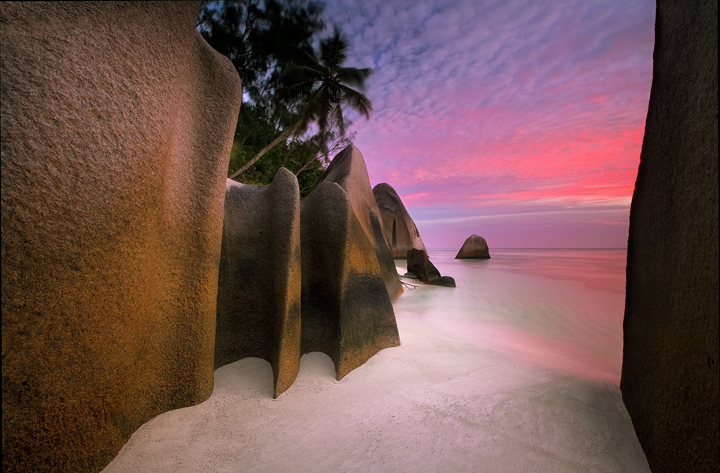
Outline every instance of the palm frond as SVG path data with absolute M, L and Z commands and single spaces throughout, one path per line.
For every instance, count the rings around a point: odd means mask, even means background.
M 374 71 L 370 68 L 364 68 L 360 69 L 356 68 L 340 68 L 337 75 L 339 82 L 352 87 L 362 90 L 365 88 L 365 82 Z
M 349 47 L 349 43 L 338 26 L 335 25 L 333 35 L 330 37 L 320 41 L 320 60 L 324 66 L 333 71 L 342 66 L 347 58 L 347 51 Z
M 347 86 L 341 85 L 342 97 L 342 101 L 359 113 L 363 114 L 367 118 L 369 119 L 369 115 L 372 110 L 372 106 L 370 100 L 363 94 Z

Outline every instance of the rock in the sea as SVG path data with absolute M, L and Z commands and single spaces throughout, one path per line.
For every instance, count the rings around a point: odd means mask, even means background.
M 349 197 L 353 211 L 368 239 L 374 247 L 381 274 L 391 300 L 396 299 L 403 291 L 392 254 L 383 234 L 380 212 L 371 188 L 368 174 L 362 153 L 352 144 L 336 155 L 318 182 L 328 181 L 335 182 L 343 188 Z
M 485 259 L 490 258 L 489 249 L 486 240 L 478 235 L 474 234 L 467 238 L 456 256 L 456 259 Z
M 218 285 L 214 367 L 218 368 L 246 357 L 257 357 L 269 361 L 273 369 L 275 398 L 291 386 L 297 376 L 301 353 L 301 300 L 300 197 L 296 176 L 285 168 L 280 168 L 269 186 L 244 185 L 228 179 L 226 186 L 222 247 Z
M 199 4 L 182 2 L 1 2 L 0 7 L 1 148 L 2 258 L 2 411 L 3 471 L 98 472 L 112 459 L 136 428 L 162 412 L 202 402 L 212 393 L 218 266 L 221 246 L 225 176 L 241 98 L 240 78 L 230 62 L 210 48 L 195 29 Z
M 623 359 L 621 385 L 622 395 L 652 472 L 720 472 L 719 324 L 718 232 L 718 2 L 714 0 L 687 2 L 659 0 L 657 6 L 653 78 L 639 168 L 630 212 Z
M 426 251 L 422 250 L 410 249 L 407 254 L 407 272 L 416 275 L 419 280 L 423 282 L 428 282 L 441 277 L 440 273 L 430 261 Z
M 373 189 L 373 194 L 380 212 L 382 223 L 383 234 L 388 245 L 389 245 L 393 258 L 398 259 L 405 259 L 409 250 L 414 249 L 426 251 L 425 245 L 423 243 L 416 226 L 394 188 L 386 183 L 379 183 Z
M 393 309 L 376 255 L 377 243 L 368 238 L 352 205 L 353 200 L 338 183 L 327 180 L 318 185 L 302 203 L 302 353 L 318 351 L 327 353 L 334 362 L 338 380 L 382 349 L 401 345 Z
M 449 276 L 441 276 L 441 277 L 433 279 L 427 282 L 427 284 L 440 286 L 447 287 L 456 287 L 455 279 Z

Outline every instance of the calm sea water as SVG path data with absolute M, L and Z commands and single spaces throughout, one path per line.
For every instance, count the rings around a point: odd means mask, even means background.
M 491 249 L 491 260 L 455 260 L 456 250 L 436 250 L 428 251 L 431 260 L 442 274 L 456 278 L 457 288 L 436 287 L 424 285 L 415 289 L 407 289 L 394 305 L 397 316 L 422 317 L 439 328 L 503 351 L 520 362 L 532 364 L 589 380 L 619 385 L 622 359 L 622 324 L 624 311 L 626 250 Z M 406 268 L 405 261 L 395 260 L 400 272 Z

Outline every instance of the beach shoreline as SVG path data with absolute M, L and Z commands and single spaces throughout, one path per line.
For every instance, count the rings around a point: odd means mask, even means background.
M 404 293 L 394 304 L 402 346 L 384 349 L 340 381 L 335 380 L 334 367 L 327 355 L 315 352 L 303 355 L 297 380 L 289 390 L 273 401 L 272 374 L 269 362 L 250 357 L 215 370 L 215 388 L 209 400 L 195 406 L 164 413 L 138 429 L 112 463 L 102 470 L 106 473 L 191 471 L 316 472 L 354 471 L 433 472 L 582 471 L 637 472 L 650 471 L 613 377 L 601 380 L 534 362 L 500 348 L 491 338 L 465 334 L 436 320 L 444 315 L 427 303 L 432 296 L 457 289 L 421 285 Z

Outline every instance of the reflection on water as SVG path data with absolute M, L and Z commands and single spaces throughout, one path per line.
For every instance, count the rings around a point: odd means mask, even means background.
M 491 250 L 491 260 L 455 260 L 456 250 L 429 250 L 429 257 L 442 274 L 456 279 L 457 288 L 423 286 L 415 290 L 406 290 L 394 305 L 397 317 L 422 317 L 440 328 L 506 352 L 520 361 L 557 370 L 586 379 L 619 385 L 622 356 L 622 324 L 624 308 L 626 250 Z M 395 260 L 398 267 L 405 268 L 405 261 Z

